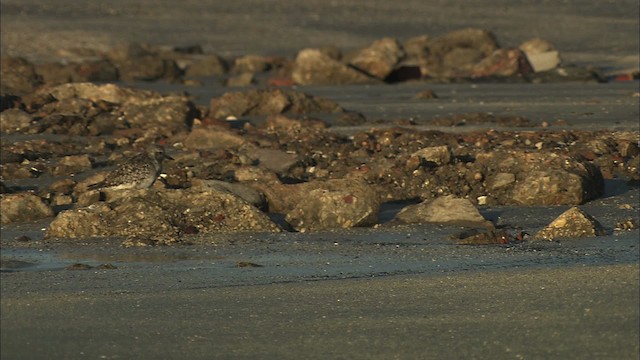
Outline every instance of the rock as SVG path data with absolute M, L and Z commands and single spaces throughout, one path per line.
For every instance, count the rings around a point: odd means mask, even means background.
M 77 184 L 77 182 L 72 179 L 66 178 L 67 179 L 62 179 L 55 181 L 49 186 L 49 190 L 54 193 L 61 194 L 70 194 L 73 192 L 74 188 Z
M 482 216 L 470 200 L 458 198 L 452 195 L 440 197 L 433 200 L 427 200 L 415 205 L 410 205 L 404 208 L 396 215 L 395 220 L 401 223 L 439 223 L 475 227 L 484 227 L 491 228 L 494 226 Z
M 42 78 L 36 73 L 34 65 L 22 58 L 8 57 L 3 57 L 0 61 L 0 77 L 2 80 L 0 83 L 0 92 L 15 95 L 22 95 L 32 93 L 36 87 L 42 84 Z
M 67 175 L 82 172 L 88 170 L 92 168 L 92 162 L 88 155 L 78 155 L 66 156 L 59 160 L 56 166 L 53 171 L 53 174 L 57 176 L 62 175 Z
M 253 73 L 240 73 L 240 74 L 230 77 L 229 77 L 225 83 L 226 86 L 231 87 L 241 87 L 250 85 L 254 83 L 255 83 L 254 77 Z
M 501 244 L 507 244 L 511 241 L 511 237 L 506 231 L 502 230 L 489 230 L 482 232 L 478 231 L 475 229 L 471 229 L 471 231 L 460 234 L 455 244 L 462 245 L 478 245 Z
M 116 67 L 107 60 L 98 60 L 96 61 L 83 62 L 74 66 L 74 72 L 72 80 L 75 82 L 112 82 L 118 80 L 118 71 Z
M 210 180 L 192 179 L 192 187 L 206 189 L 215 190 L 219 192 L 225 192 L 236 195 L 248 203 L 259 209 L 266 208 L 266 199 L 262 193 L 248 186 L 238 183 L 231 183 L 218 180 Z
M 32 117 L 27 113 L 19 109 L 15 108 L 11 109 L 8 109 L 0 113 L 0 128 L 3 133 L 7 133 L 24 132 L 30 125 L 32 121 Z
M 519 48 L 528 55 L 531 54 L 538 54 L 545 53 L 550 51 L 554 51 L 555 49 L 553 45 L 547 41 L 540 38 L 533 38 L 522 43 Z
M 349 62 L 350 64 L 366 73 L 383 81 L 392 71 L 397 64 L 404 58 L 405 54 L 401 44 L 396 39 L 387 37 L 374 41 L 369 47 L 359 50 Z
M 559 66 L 561 61 L 558 51 L 555 51 L 553 45 L 546 41 L 539 38 L 535 38 L 524 42 L 519 47 L 525 54 L 534 71 L 537 72 L 549 71 Z
M 434 99 L 438 98 L 437 94 L 432 90 L 431 89 L 427 89 L 427 90 L 420 91 L 420 92 L 416 94 L 413 98 L 419 100 L 427 100 Z
M 526 55 L 520 49 L 498 49 L 492 53 L 492 54 L 473 66 L 469 72 L 468 76 L 472 78 L 476 78 L 492 76 L 505 77 L 517 75 L 526 75 L 532 73 L 533 70 L 527 59 Z
M 377 82 L 375 79 L 330 57 L 320 50 L 316 49 L 304 49 L 299 52 L 294 62 L 291 75 L 294 82 L 301 85 L 334 85 L 357 84 L 368 84 Z
M 247 73 L 256 73 L 268 71 L 271 67 L 270 59 L 264 57 L 253 55 L 247 55 L 235 59 L 233 66 L 231 71 L 236 74 Z
M 253 89 L 243 92 L 230 92 L 226 93 L 221 97 L 212 99 L 211 104 L 211 113 L 214 118 L 225 118 L 231 116 L 239 117 L 242 116 L 255 116 L 274 115 L 284 113 L 304 114 L 325 112 L 336 113 L 345 111 L 339 105 L 332 101 L 327 99 L 317 97 L 294 91 L 277 88 L 275 89 Z
M 191 125 L 196 114 L 195 106 L 191 103 L 186 95 L 173 95 L 165 96 L 153 91 L 124 88 L 112 84 L 98 85 L 87 83 L 73 83 L 39 90 L 33 97 L 29 107 L 41 108 L 57 116 L 69 117 L 73 116 L 85 118 L 86 122 L 93 121 L 88 130 L 109 132 L 109 128 L 130 128 L 153 129 L 162 134 L 166 134 L 188 129 Z M 87 130 L 86 124 L 81 130 Z M 86 113 L 91 110 L 96 113 Z
M 156 50 L 147 45 L 133 43 L 123 46 L 111 49 L 107 55 L 109 59 L 118 69 L 120 80 L 127 81 L 153 81 L 161 78 L 172 79 L 176 79 L 179 75 L 179 71 L 174 61 L 161 58 Z
M 1 223 L 4 224 L 30 221 L 42 218 L 53 217 L 53 210 L 39 197 L 33 193 L 23 192 L 22 193 L 4 194 L 0 199 L 0 205 Z
M 286 215 L 285 220 L 296 230 L 302 232 L 315 231 L 325 229 L 370 226 L 376 224 L 378 219 L 379 205 L 375 191 L 364 182 L 355 181 L 349 184 L 343 183 L 344 187 L 319 187 L 303 195 L 301 201 L 290 211 Z
M 110 210 L 107 205 L 103 204 L 100 206 L 86 207 L 72 210 L 62 211 L 56 217 L 50 224 L 45 233 L 45 238 L 82 238 L 91 237 L 108 236 L 107 225 L 104 223 L 102 214 Z
M 534 72 L 542 72 L 551 70 L 556 68 L 561 64 L 561 59 L 558 51 L 550 51 L 545 53 L 533 54 L 526 54 L 527 59 L 532 68 Z
M 227 66 L 223 59 L 216 55 L 208 55 L 204 56 L 200 56 L 193 60 L 187 67 L 185 71 L 185 77 L 217 76 L 224 75 L 227 71 Z
M 179 131 L 185 131 L 191 127 L 195 114 L 195 106 L 190 102 L 186 96 L 177 96 L 170 96 L 140 100 L 132 100 L 125 103 L 119 108 L 129 126 L 134 128 L 149 129 L 157 129 L 159 133 L 169 135 Z
M 500 173 L 495 174 L 489 182 L 488 187 L 489 189 L 494 190 L 509 186 L 515 183 L 516 179 L 515 175 L 511 173 L 500 172 Z
M 533 239 L 544 240 L 552 240 L 560 238 L 575 238 L 601 236 L 605 234 L 604 230 L 597 220 L 596 220 L 577 207 L 573 207 L 560 215 L 547 226 L 535 235 Z
M 292 118 L 282 115 L 276 115 L 274 116 L 269 116 L 266 120 L 266 128 L 271 131 L 298 131 L 304 129 L 322 129 L 327 128 L 327 123 L 321 120 L 309 119 L 298 119 Z
M 445 145 L 442 146 L 428 147 L 420 149 L 412 154 L 411 157 L 419 158 L 424 161 L 429 165 L 442 166 L 450 163 L 452 158 L 452 154 L 450 148 Z
M 299 156 L 295 154 L 284 152 L 280 150 L 263 148 L 252 147 L 245 150 L 250 158 L 257 160 L 259 166 L 275 172 L 281 174 L 286 172 L 300 161 Z
M 423 76 L 438 78 L 444 78 L 465 76 L 469 69 L 479 61 L 484 58 L 489 56 L 499 48 L 494 35 L 487 30 L 471 28 L 467 28 L 442 35 L 431 39 L 425 38 L 418 38 L 412 39 L 413 44 L 407 44 L 411 49 L 412 56 L 417 59 L 419 65 Z
M 223 149 L 237 147 L 241 146 L 246 142 L 245 138 L 234 132 L 220 127 L 197 127 L 199 128 L 194 128 L 184 140 L 183 142 L 186 148 L 199 150 L 210 149 Z
M 218 232 L 259 231 L 280 231 L 280 228 L 263 213 L 239 197 L 225 190 L 193 188 L 185 190 L 159 190 L 152 189 L 125 191 L 113 201 L 109 203 L 98 203 L 90 207 L 71 210 L 61 212 L 50 225 L 45 234 L 45 238 L 79 238 L 91 236 L 123 236 L 128 237 L 126 244 L 133 245 L 160 244 L 169 244 L 181 241 L 183 234 L 199 233 L 204 234 Z
M 59 63 L 46 63 L 42 64 L 36 65 L 36 71 L 41 77 L 44 83 L 51 86 L 56 85 L 65 84 L 73 81 L 74 71 L 73 66 L 66 65 Z
M 556 153 L 534 153 L 523 151 L 506 151 L 495 150 L 488 152 L 476 154 L 476 165 L 494 170 L 486 174 L 488 194 L 500 204 L 543 205 L 577 205 L 596 198 L 602 195 L 604 191 L 604 183 L 602 175 L 598 167 L 587 161 L 579 160 L 573 157 Z M 512 176 L 507 174 L 515 175 L 515 181 L 511 182 Z M 506 175 L 497 175 L 501 173 Z

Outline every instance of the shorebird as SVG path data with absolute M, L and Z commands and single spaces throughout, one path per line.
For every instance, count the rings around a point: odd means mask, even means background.
M 109 190 L 120 190 L 143 189 L 151 187 L 162 171 L 162 163 L 163 159 L 173 159 L 165 153 L 164 149 L 160 146 L 152 145 L 143 152 L 138 154 L 124 162 L 117 168 L 108 174 L 103 181 L 89 186 L 88 189 Z

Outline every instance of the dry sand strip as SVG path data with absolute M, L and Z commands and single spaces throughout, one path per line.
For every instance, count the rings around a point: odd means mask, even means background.
M 375 359 L 534 358 L 557 359 L 580 358 L 637 359 L 639 352 L 639 266 L 635 265 L 581 266 L 559 268 L 457 273 L 446 275 L 424 275 L 195 289 L 164 292 L 131 289 L 101 294 L 48 294 L 47 289 L 32 289 L 25 283 L 23 293 L 2 297 L 2 359 L 96 359 L 301 359 Z

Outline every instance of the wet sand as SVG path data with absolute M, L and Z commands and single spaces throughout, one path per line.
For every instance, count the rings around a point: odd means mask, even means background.
M 638 359 L 640 336 L 638 230 L 614 235 L 615 222 L 626 216 L 638 219 L 637 210 L 619 211 L 620 203 L 638 204 L 638 187 L 616 192 L 585 206 L 608 230 L 610 235 L 582 242 L 544 243 L 515 247 L 461 247 L 443 243 L 443 230 L 418 226 L 370 233 L 344 232 L 313 235 L 289 234 L 253 243 L 256 238 L 192 248 L 124 249 L 116 245 L 40 243 L 40 226 L 2 230 L 2 257 L 25 260 L 29 266 L 1 273 L 0 352 L 1 359 L 96 358 L 204 358 L 259 359 L 328 358 L 366 359 L 461 358 L 589 358 Z M 363 46 L 385 35 L 403 39 L 427 33 L 433 35 L 474 25 L 494 31 L 502 45 L 513 46 L 536 35 L 554 43 L 567 61 L 613 69 L 638 68 L 638 2 L 530 5 L 526 1 L 440 2 L 406 1 L 399 6 L 384 2 L 343 2 L 329 6 L 324 1 L 263 3 L 254 1 L 215 2 L 205 5 L 190 0 L 175 8 L 165 1 L 151 7 L 149 1 L 96 3 L 18 1 L 2 0 L 2 54 L 21 55 L 38 61 L 56 57 L 77 46 L 101 50 L 132 40 L 162 45 L 203 45 L 206 50 L 224 55 L 275 54 L 291 56 L 297 49 L 332 44 L 347 50 Z M 307 91 L 334 99 L 349 109 L 366 112 L 367 117 L 425 116 L 480 111 L 520 115 L 539 120 L 565 119 L 573 127 L 637 129 L 637 84 L 553 85 L 436 85 L 439 103 L 405 105 L 421 85 L 376 88 L 312 88 Z M 537 230 L 566 208 L 492 209 L 505 222 Z M 64 271 L 64 267 L 74 263 L 115 263 L 115 270 Z M 15 244 L 13 235 L 29 233 L 36 244 Z M 201 102 L 206 104 L 212 93 L 226 90 L 203 88 Z M 238 261 L 253 262 L 263 267 L 236 268 Z
M 170 284 L 180 279 L 167 277 L 165 290 L 144 291 L 116 286 L 110 290 L 53 294 L 45 290 L 35 292 L 23 276 L 23 293 L 2 297 L 2 359 L 92 358 L 115 359 L 208 359 L 213 358 L 236 359 L 342 359 L 544 358 L 548 359 L 589 358 L 634 359 L 639 353 L 638 334 L 639 314 L 638 265 L 613 266 L 576 266 L 564 268 L 466 272 L 449 275 L 398 276 L 351 280 L 321 281 L 182 290 L 172 290 Z M 73 281 L 76 273 L 69 272 L 66 281 Z

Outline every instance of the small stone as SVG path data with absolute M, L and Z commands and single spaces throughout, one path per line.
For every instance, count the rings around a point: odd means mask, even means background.
M 366 73 L 379 79 L 383 80 L 392 72 L 394 68 L 405 55 L 404 51 L 401 44 L 396 39 L 387 37 L 377 40 L 368 47 L 364 49 L 359 50 L 349 62 L 350 64 Z
M 560 215 L 547 226 L 535 235 L 534 239 L 551 241 L 560 238 L 576 238 L 600 236 L 606 233 L 598 221 L 577 207 L 573 207 Z
M 451 151 L 448 146 L 444 145 L 443 146 L 427 147 L 414 152 L 411 156 L 416 157 L 422 159 L 428 163 L 435 164 L 433 165 L 440 166 L 445 165 L 450 163 L 452 158 Z
M 414 96 L 414 99 L 423 100 L 435 99 L 438 98 L 437 94 L 432 90 L 430 89 L 425 90 L 421 91 Z

